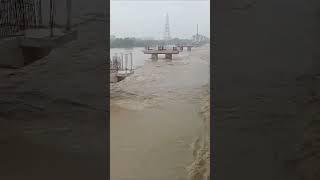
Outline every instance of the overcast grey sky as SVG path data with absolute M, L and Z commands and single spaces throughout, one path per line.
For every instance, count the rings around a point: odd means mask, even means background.
M 192 35 L 196 34 L 196 25 L 199 24 L 199 33 L 210 37 L 210 0 L 153 0 L 145 1 L 147 0 L 111 0 L 110 5 L 110 16 L 111 34 L 120 37 L 150 37 L 162 39 L 164 34 L 165 17 L 167 12 L 169 15 L 169 20 L 171 37 L 186 38 L 191 38 Z

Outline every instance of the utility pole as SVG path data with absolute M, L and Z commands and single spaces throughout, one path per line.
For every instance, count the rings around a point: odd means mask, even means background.
M 67 17 L 66 30 L 69 31 L 71 30 L 71 16 L 72 2 L 71 1 L 73 0 L 66 0 Z
M 50 12 L 49 10 L 50 16 L 50 37 L 53 37 L 54 33 L 53 35 L 54 21 L 54 1 L 52 0 L 50 0 Z
M 196 40 L 198 43 L 199 39 L 198 26 L 198 25 L 197 23 L 197 29 Z
M 38 15 L 37 18 L 38 16 L 38 26 L 41 27 L 42 27 L 43 23 L 42 25 L 42 1 L 40 0 L 38 2 L 38 13 L 37 11 Z
M 197 25 L 197 37 L 198 35 L 198 23 Z

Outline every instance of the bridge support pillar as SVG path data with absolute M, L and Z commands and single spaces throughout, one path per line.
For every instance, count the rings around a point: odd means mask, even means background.
M 158 54 L 152 54 L 151 57 L 153 60 L 158 60 Z
M 165 54 L 165 58 L 168 59 L 172 60 L 172 54 Z

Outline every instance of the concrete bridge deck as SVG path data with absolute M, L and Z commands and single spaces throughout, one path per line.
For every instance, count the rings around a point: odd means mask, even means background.
M 154 50 L 148 49 L 150 50 L 143 50 L 144 54 L 151 54 L 151 58 L 154 60 L 157 60 L 158 59 L 158 55 L 161 54 L 165 54 L 165 58 L 168 59 L 172 60 L 172 54 L 179 54 L 179 50 L 172 50 L 174 49 L 166 50 L 167 49 L 161 50 Z
M 191 48 L 195 46 L 192 45 L 177 45 L 177 46 L 181 52 L 182 50 L 183 52 L 183 48 L 186 47 L 187 49 L 187 51 L 191 51 Z
M 194 47 L 194 45 L 177 45 L 177 47 Z
M 144 54 L 179 54 L 179 51 L 177 50 L 143 50 Z

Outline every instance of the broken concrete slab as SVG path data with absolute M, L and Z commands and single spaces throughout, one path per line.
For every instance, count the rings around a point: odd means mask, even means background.
M 20 39 L 16 37 L 11 37 L 9 38 L 1 39 L 0 44 L 0 55 L 1 53 L 0 60 L 0 66 L 14 68 L 18 68 L 23 66 L 24 64 L 24 59 L 22 49 L 18 48 L 20 47 Z
M 33 29 L 27 30 L 24 37 L 21 37 L 21 46 L 24 47 L 46 48 L 55 48 L 60 46 L 73 40 L 77 39 L 78 34 L 76 30 L 70 31 L 64 31 L 60 29 L 56 28 L 54 29 L 53 30 L 53 36 L 50 36 L 50 29 Z
M 23 66 L 31 63 L 48 55 L 51 51 L 51 50 L 76 39 L 77 39 L 78 34 L 76 30 L 70 31 L 64 31 L 57 28 L 53 29 L 53 35 L 52 37 L 50 29 L 42 29 L 29 29 L 25 31 L 23 36 L 12 37 L 4 39 L 1 39 L 0 44 L 0 54 L 2 55 L 0 59 L 0 66 L 7 67 L 15 68 L 19 68 Z

